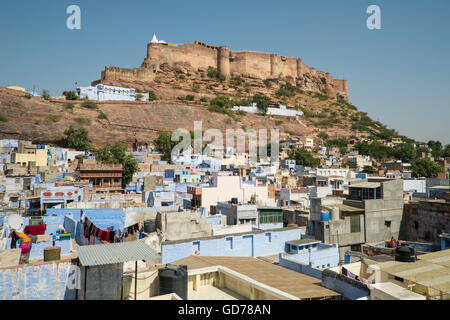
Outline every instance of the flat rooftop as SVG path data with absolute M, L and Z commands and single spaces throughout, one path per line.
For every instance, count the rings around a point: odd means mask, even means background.
M 344 204 L 333 204 L 329 205 L 324 205 L 322 206 L 329 209 L 334 208 L 339 208 L 341 212 L 363 212 L 366 210 L 363 208 L 361 208 Z
M 198 269 L 217 266 L 221 266 L 225 267 L 259 282 L 299 298 L 302 299 L 319 299 L 328 298 L 336 296 L 340 296 L 340 294 L 321 286 L 321 281 L 315 278 L 284 268 L 255 258 L 245 257 L 204 257 L 193 256 L 171 263 L 178 265 L 187 265 L 188 270 Z
M 349 188 L 376 188 L 381 187 L 381 183 L 377 182 L 360 182 L 362 183 L 357 183 L 349 185 Z
M 244 297 L 228 289 L 224 288 L 218 288 L 214 286 L 210 285 L 211 286 L 201 286 L 200 290 L 196 291 L 194 290 L 189 290 L 188 295 L 188 300 L 249 300 Z
M 425 254 L 418 256 L 418 260 L 415 262 L 409 263 L 394 261 L 382 263 L 378 265 L 382 271 L 418 284 L 438 290 L 442 292 L 450 292 L 450 249 L 449 249 L 431 253 Z
M 286 241 L 286 243 L 293 244 L 301 245 L 305 244 L 314 243 L 320 243 L 320 241 L 319 240 L 309 239 L 302 239 L 298 240 Z

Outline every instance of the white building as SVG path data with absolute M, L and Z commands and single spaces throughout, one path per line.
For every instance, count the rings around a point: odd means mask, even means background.
M 406 179 L 404 180 L 403 181 L 403 191 L 413 193 L 426 193 L 426 180 L 424 179 L 412 179 L 408 180 Z
M 277 115 L 282 116 L 293 117 L 302 116 L 303 112 L 288 108 L 288 107 L 284 105 L 280 105 L 279 108 L 269 107 L 266 114 L 269 115 Z M 231 109 L 234 111 L 243 111 L 249 113 L 256 114 L 261 112 L 258 108 L 256 103 L 254 103 L 250 106 L 235 106 Z
M 210 187 L 203 187 L 201 191 L 201 206 L 209 210 L 211 205 L 215 205 L 219 202 L 224 202 L 229 201 L 233 198 L 237 198 L 239 203 L 248 203 L 254 196 L 256 201 L 256 202 L 265 205 L 268 201 L 268 192 L 267 185 L 261 186 L 256 185 L 253 181 L 246 182 L 242 181 L 240 176 L 234 176 L 229 172 L 221 172 L 219 173 L 215 172 L 212 177 L 210 184 Z
M 133 88 L 124 88 L 104 85 L 99 83 L 96 87 L 77 87 L 76 91 L 80 99 L 87 99 L 95 101 L 107 101 L 111 100 L 116 101 L 136 101 L 136 90 Z

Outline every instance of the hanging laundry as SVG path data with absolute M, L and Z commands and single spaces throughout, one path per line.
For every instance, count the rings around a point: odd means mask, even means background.
M 115 233 L 115 231 L 111 231 L 109 235 L 110 235 L 109 240 L 110 243 L 114 243 Z
M 41 235 L 45 234 L 45 233 L 47 226 L 48 225 L 44 224 L 42 225 L 38 225 L 30 226 L 32 225 L 27 226 L 24 228 L 24 232 L 26 232 L 26 230 L 28 230 L 30 231 L 30 235 L 34 236 L 37 235 Z

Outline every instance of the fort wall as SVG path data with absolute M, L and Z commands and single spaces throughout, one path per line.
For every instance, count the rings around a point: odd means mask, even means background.
M 107 66 L 101 75 L 101 80 L 105 81 L 107 80 L 120 81 L 118 80 L 127 81 L 152 81 L 154 78 L 154 73 L 152 69 L 144 68 L 138 68 L 128 69 L 116 67 Z
M 216 48 L 209 47 L 193 43 L 194 44 L 186 44 L 170 47 L 166 45 L 156 44 L 148 44 L 148 53 L 143 65 L 151 66 L 155 65 L 158 66 L 164 63 L 168 63 L 169 65 L 173 65 L 176 63 L 190 65 L 195 72 L 199 69 L 206 69 L 211 66 L 217 69 L 218 67 L 218 52 Z
M 196 41 L 189 44 L 171 45 L 156 43 L 149 43 L 147 49 L 147 56 L 140 68 L 128 69 L 113 67 L 106 67 L 102 74 L 102 81 L 112 80 L 117 81 L 136 81 L 151 82 L 162 64 L 167 64 L 171 66 L 180 65 L 195 72 L 213 67 L 228 79 L 233 74 L 262 79 L 269 79 L 290 78 L 306 90 L 317 91 L 325 89 L 332 98 L 338 94 L 348 100 L 348 86 L 346 80 L 335 79 L 327 72 L 319 71 L 304 64 L 303 60 L 293 57 L 286 57 L 275 54 L 247 51 L 230 51 L 228 47 L 223 46 L 219 47 Z
M 265 79 L 271 76 L 271 64 L 270 55 L 268 54 L 256 52 L 243 51 L 241 52 L 231 52 L 231 61 L 230 65 L 232 73 L 236 73 L 251 77 L 260 78 Z
M 230 52 L 228 47 L 220 47 L 218 50 L 218 69 L 221 74 L 227 79 L 230 77 Z

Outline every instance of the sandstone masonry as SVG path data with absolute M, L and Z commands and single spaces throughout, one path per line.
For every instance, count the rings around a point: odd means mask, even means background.
M 259 79 L 284 79 L 308 91 L 319 91 L 325 89 L 330 97 L 340 97 L 348 101 L 348 91 L 347 80 L 334 79 L 328 72 L 319 71 L 305 65 L 301 59 L 293 57 L 286 57 L 275 54 L 247 51 L 231 51 L 225 46 L 213 46 L 197 41 L 193 43 L 176 45 L 157 43 L 149 43 L 147 49 L 147 55 L 140 68 L 126 69 L 117 67 L 107 66 L 101 74 L 101 80 L 93 83 L 113 81 L 119 81 L 149 83 L 153 82 L 157 72 L 161 70 L 161 66 L 166 64 L 172 67 L 178 67 L 192 72 L 205 71 L 210 67 L 217 69 L 226 79 L 238 75 L 243 77 Z

